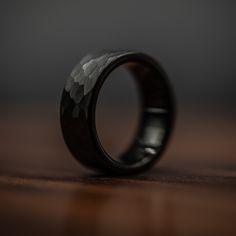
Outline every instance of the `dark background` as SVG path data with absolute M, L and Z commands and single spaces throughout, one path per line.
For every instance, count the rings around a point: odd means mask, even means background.
M 236 19 L 236 1 L 183 1 L 84 1 L 16 1 L 0 0 L 0 100 L 2 104 L 2 111 L 24 105 L 51 105 L 57 110 L 61 90 L 67 77 L 74 66 L 82 56 L 91 51 L 103 49 L 130 49 L 145 52 L 157 58 L 169 75 L 177 97 L 179 111 L 196 111 L 199 115 L 203 112 L 234 115 L 236 100 L 236 68 L 235 64 L 236 58 L 235 42 L 236 38 L 236 29 L 235 25 Z M 128 92 L 123 88 L 122 93 Z

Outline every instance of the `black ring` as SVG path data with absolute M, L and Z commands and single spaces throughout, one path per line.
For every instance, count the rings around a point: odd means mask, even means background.
M 67 80 L 62 96 L 60 111 L 61 126 L 65 142 L 76 159 L 86 166 L 95 169 L 115 174 L 132 174 L 146 169 L 152 165 L 160 156 L 169 138 L 172 129 L 174 117 L 174 102 L 171 88 L 168 81 L 168 77 L 159 64 L 152 58 L 145 54 L 129 51 L 101 51 L 101 52 L 90 54 L 83 58 L 76 66 Z M 95 111 L 99 91 L 108 76 L 114 69 L 123 64 L 134 74 L 140 89 L 142 105 L 141 106 L 141 120 L 137 136 L 128 151 L 120 157 L 120 161 L 117 161 L 107 154 L 100 142 L 97 134 L 95 122 Z

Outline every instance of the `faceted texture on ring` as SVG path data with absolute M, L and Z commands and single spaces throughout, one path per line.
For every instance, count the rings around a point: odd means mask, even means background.
M 91 90 L 95 84 L 99 76 L 106 66 L 118 58 L 127 54 L 132 53 L 130 52 L 115 52 L 113 53 L 107 53 L 101 56 L 97 55 L 88 55 L 81 60 L 74 68 L 66 82 L 65 89 L 66 91 L 70 93 L 70 96 L 74 101 L 77 105 L 82 99 L 84 95 L 85 97 Z
M 81 109 L 84 109 L 86 113 L 86 108 L 89 102 L 90 96 L 89 98 L 89 93 L 95 85 L 97 80 L 99 76 L 106 67 L 112 62 L 118 58 L 125 55 L 133 53 L 127 51 L 105 52 L 101 51 L 96 53 L 87 55 L 75 66 L 67 80 L 65 86 L 65 91 L 70 94 L 70 98 L 74 101 L 75 105 L 73 113 L 73 117 L 78 117 Z M 87 100 L 83 98 L 87 96 Z

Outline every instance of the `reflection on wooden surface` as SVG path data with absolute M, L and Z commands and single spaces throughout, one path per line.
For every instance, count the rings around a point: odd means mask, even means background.
M 37 114 L 30 116 L 15 116 L 11 114 L 2 116 L 0 124 L 0 162 L 0 230 L 2 235 L 68 235 L 72 234 L 83 235 L 194 235 L 236 235 L 236 203 L 236 166 L 234 141 L 236 136 L 236 128 L 233 121 L 228 119 L 214 120 L 206 118 L 202 120 L 193 118 L 186 120 L 178 120 L 175 134 L 169 147 L 162 160 L 150 171 L 137 176 L 117 178 L 94 174 L 82 168 L 71 156 L 64 144 L 61 135 L 56 115 L 48 113 Z

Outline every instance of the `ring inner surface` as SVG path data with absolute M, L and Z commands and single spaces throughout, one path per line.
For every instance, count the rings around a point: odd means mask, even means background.
M 172 104 L 170 91 L 166 76 L 161 70 L 145 61 L 133 61 L 120 65 L 126 67 L 133 75 L 134 78 L 137 83 L 139 91 L 141 103 L 139 128 L 136 135 L 131 145 L 123 154 L 118 157 L 115 161 L 126 165 L 133 165 L 148 162 L 152 159 L 157 156 L 163 145 L 168 134 L 171 121 L 171 114 Z

